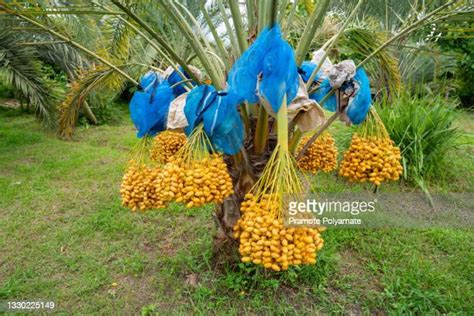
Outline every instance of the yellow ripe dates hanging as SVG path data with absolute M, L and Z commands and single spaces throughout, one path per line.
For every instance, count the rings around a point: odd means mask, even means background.
M 160 172 L 160 168 L 151 168 L 139 165 L 132 161 L 131 161 L 127 170 L 123 177 L 120 190 L 122 201 L 122 205 L 127 207 L 134 211 L 140 210 L 142 211 L 155 208 L 162 208 L 166 206 L 164 201 L 159 197 L 155 182 Z
M 287 228 L 283 227 L 283 220 L 275 218 L 273 210 L 278 207 L 271 195 L 264 194 L 261 198 L 257 199 L 254 195 L 249 193 L 245 196 L 245 200 L 241 204 L 242 217 L 239 219 L 234 227 L 234 237 L 240 240 L 239 250 L 242 262 L 250 262 L 275 271 L 287 270 L 291 265 L 310 264 L 316 264 L 317 253 L 323 246 L 324 242 L 320 234 L 324 228 Z
M 150 153 L 151 160 L 163 163 L 168 163 L 173 156 L 179 151 L 186 142 L 186 136 L 184 133 L 173 131 L 163 131 L 156 136 L 153 141 L 152 147 Z
M 400 151 L 389 138 L 381 138 L 373 136 L 362 137 L 354 133 L 349 150 L 345 153 L 339 171 L 339 175 L 347 178 L 351 181 L 358 182 L 364 182 L 368 181 L 378 185 L 385 181 L 391 180 L 395 181 L 398 180 L 403 171 L 403 169 L 400 163 L 401 157 Z
M 227 170 L 227 167 L 221 155 L 213 154 L 206 158 L 205 159 L 192 161 L 182 167 L 184 168 L 183 187 L 181 193 L 181 201 L 185 203 L 187 207 L 193 207 L 200 206 L 207 203 L 222 203 L 224 199 L 233 193 L 233 189 L 232 180 Z
M 157 197 L 162 201 L 166 202 L 175 201 L 179 202 L 182 197 L 183 184 L 184 182 L 183 180 L 185 173 L 184 169 L 178 164 L 168 163 L 161 167 L 160 171 L 154 181 L 154 185 L 156 190 Z
M 337 165 L 337 154 L 338 154 L 334 139 L 331 134 L 325 133 L 318 138 L 312 143 L 304 154 L 298 162 L 298 167 L 302 170 L 308 171 L 312 173 L 316 173 L 317 171 L 321 170 L 325 172 L 329 172 L 336 169 Z M 297 151 L 298 153 L 307 142 L 310 138 L 308 135 L 302 138 Z

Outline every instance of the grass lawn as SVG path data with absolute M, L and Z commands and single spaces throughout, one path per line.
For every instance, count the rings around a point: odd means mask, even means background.
M 121 206 L 118 190 L 129 151 L 135 142 L 134 129 L 130 123 L 79 129 L 74 141 L 64 142 L 43 131 L 33 117 L 10 110 L 0 110 L 0 300 L 53 300 L 58 311 L 66 313 L 175 314 L 197 313 L 236 314 L 274 313 L 297 314 L 334 313 L 447 313 L 474 315 L 474 232 L 469 230 L 345 229 L 328 230 L 324 235 L 325 245 L 314 267 L 299 267 L 277 275 L 243 265 L 234 270 L 214 271 L 211 265 L 211 248 L 214 225 L 211 219 L 212 206 L 189 210 L 176 206 L 143 214 L 134 214 Z M 462 147 L 452 155 L 446 180 L 431 185 L 437 188 L 473 191 L 473 115 L 467 113 L 458 125 L 472 135 L 461 138 Z M 329 189 L 352 189 L 347 183 L 333 175 L 320 175 L 317 180 Z M 390 187 L 396 190 L 403 189 L 403 184 L 395 184 Z

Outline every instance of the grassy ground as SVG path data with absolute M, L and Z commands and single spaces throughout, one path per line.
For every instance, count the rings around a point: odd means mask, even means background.
M 432 229 L 426 230 L 382 229 L 374 230 L 329 230 L 324 236 L 326 243 L 315 267 L 296 268 L 279 275 L 270 274 L 244 266 L 223 272 L 213 271 L 210 263 L 213 226 L 210 207 L 188 210 L 179 207 L 143 214 L 133 214 L 121 206 L 118 191 L 128 151 L 135 141 L 133 128 L 128 124 L 79 129 L 75 142 L 60 141 L 54 135 L 43 132 L 31 116 L 16 116 L 13 111 L 1 111 L 0 119 L 0 300 L 40 299 L 56 301 L 57 311 L 85 314 L 189 313 L 244 314 L 267 313 L 303 314 L 326 313 L 444 313 L 453 312 L 472 315 L 474 311 L 474 254 L 472 250 L 474 235 L 473 231 Z M 472 155 L 472 137 L 465 137 L 466 145 L 451 157 L 449 181 L 435 185 L 472 191 L 473 164 L 468 155 Z M 332 175 L 317 178 L 328 189 L 348 189 L 348 184 Z M 460 122 L 460 126 L 472 133 L 472 115 Z

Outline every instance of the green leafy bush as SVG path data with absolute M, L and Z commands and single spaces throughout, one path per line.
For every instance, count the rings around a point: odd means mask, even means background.
M 89 94 L 88 102 L 90 107 L 96 118 L 99 125 L 108 124 L 116 124 L 120 122 L 123 116 L 123 110 L 120 105 L 116 103 L 113 96 L 105 94 L 93 93 Z M 79 120 L 79 124 L 83 125 L 87 123 L 87 119 L 82 115 Z
M 425 189 L 425 180 L 441 179 L 447 172 L 447 154 L 457 146 L 457 139 L 461 134 L 453 125 L 458 115 L 456 104 L 437 95 L 413 96 L 407 93 L 403 93 L 391 101 L 382 101 L 377 110 L 385 124 L 392 139 L 400 148 L 402 153 L 402 161 L 404 168 L 404 178 L 408 181 L 416 183 Z

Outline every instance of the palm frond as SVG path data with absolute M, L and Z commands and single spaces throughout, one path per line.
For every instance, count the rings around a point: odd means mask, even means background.
M 61 69 L 63 71 L 70 77 L 73 78 L 78 69 L 87 68 L 90 64 L 90 60 L 79 51 L 66 43 L 53 43 L 44 45 L 37 50 L 39 55 L 42 60 Z
M 16 91 L 20 93 L 35 110 L 36 115 L 44 122 L 49 125 L 54 124 L 55 112 L 56 93 L 43 72 L 35 50 L 30 47 L 25 46 L 18 43 L 18 38 L 8 31 L 0 31 L 0 72 L 8 85 L 12 86 Z
M 105 22 L 104 33 L 104 37 L 110 41 L 107 44 L 109 51 L 111 55 L 118 59 L 125 60 L 130 56 L 130 54 L 132 39 L 131 39 L 134 34 L 133 30 L 126 24 L 126 20 L 111 16 Z
M 347 29 L 340 41 L 340 49 L 345 58 L 350 58 L 357 62 L 362 61 L 365 57 L 369 55 L 384 43 L 388 38 L 385 32 L 377 30 L 376 20 L 366 19 L 355 23 Z M 398 66 L 398 60 L 395 54 L 386 49 L 381 51 L 368 63 L 365 66 L 374 83 L 378 84 L 377 90 L 387 87 L 391 93 L 398 92 L 401 86 L 401 77 Z
M 454 73 L 457 66 L 457 61 L 463 56 L 460 54 L 443 52 L 433 43 L 428 43 L 419 47 L 408 45 L 398 46 L 402 49 L 399 58 L 399 66 L 401 75 L 405 86 L 413 91 L 417 91 L 421 88 L 427 89 L 434 88 L 440 93 L 441 89 L 452 89 L 456 81 L 452 81 L 448 83 L 439 81 L 442 78 L 446 77 L 448 73 Z
M 80 74 L 76 80 L 72 82 L 70 90 L 64 102 L 60 105 L 59 126 L 59 135 L 66 139 L 70 139 L 72 136 L 76 125 L 80 110 L 90 93 L 95 92 L 102 91 L 106 94 L 110 94 L 110 91 L 114 91 L 114 93 L 118 93 L 123 90 L 126 82 L 126 79 L 116 73 L 113 69 L 105 67 L 95 67 Z M 124 65 L 119 68 L 125 68 L 129 65 Z

